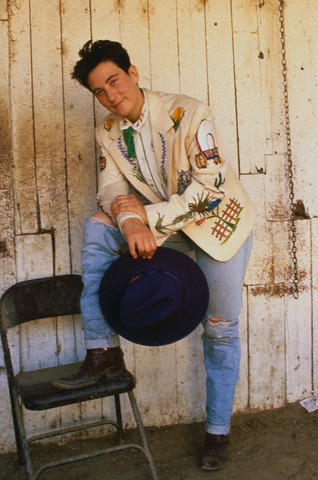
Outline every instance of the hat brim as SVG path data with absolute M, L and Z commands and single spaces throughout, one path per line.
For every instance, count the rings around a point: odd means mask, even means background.
M 106 320 L 113 329 L 124 338 L 135 343 L 147 346 L 160 346 L 170 344 L 180 340 L 190 334 L 201 322 L 206 312 L 209 298 L 209 292 L 207 282 L 203 273 L 196 263 L 188 256 L 176 250 L 165 247 L 159 247 L 152 259 L 133 258 L 129 253 L 120 256 L 107 270 L 102 279 L 99 291 L 100 306 Z M 141 327 L 125 326 L 120 319 L 120 304 L 122 296 L 134 273 L 148 272 L 156 269 L 168 271 L 177 277 L 182 286 L 183 296 L 180 307 L 176 315 L 163 324 L 155 322 L 149 325 Z

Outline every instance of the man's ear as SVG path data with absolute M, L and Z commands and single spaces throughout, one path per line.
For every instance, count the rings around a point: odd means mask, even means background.
M 128 72 L 131 77 L 136 81 L 136 84 L 139 80 L 139 74 L 136 66 L 134 65 L 130 65 Z

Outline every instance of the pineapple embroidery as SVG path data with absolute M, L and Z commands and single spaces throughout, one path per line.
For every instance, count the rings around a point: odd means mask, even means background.
M 177 107 L 170 116 L 174 124 L 175 125 L 173 127 L 176 132 L 178 128 L 182 119 L 183 119 L 184 113 L 185 113 L 183 108 L 181 107 Z
M 201 194 L 197 194 L 197 198 L 193 198 L 194 201 L 188 204 L 189 210 L 187 213 L 177 216 L 170 224 L 164 225 L 163 220 L 164 216 L 161 216 L 158 212 L 158 219 L 155 228 L 159 233 L 164 234 L 168 233 L 172 229 L 170 228 L 180 223 L 185 222 L 194 219 L 197 213 L 201 218 L 200 220 L 205 220 L 205 218 L 210 216 L 211 211 L 218 206 L 222 199 L 216 199 L 209 193 L 202 192 Z

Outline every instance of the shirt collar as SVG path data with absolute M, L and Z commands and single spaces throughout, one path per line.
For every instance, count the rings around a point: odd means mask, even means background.
M 148 114 L 149 110 L 147 97 L 143 91 L 144 101 L 144 102 L 139 119 L 134 123 L 130 122 L 127 118 L 122 118 L 120 122 L 119 126 L 121 130 L 124 130 L 130 127 L 132 127 L 134 131 L 140 132 L 140 131 L 146 122 L 148 117 Z

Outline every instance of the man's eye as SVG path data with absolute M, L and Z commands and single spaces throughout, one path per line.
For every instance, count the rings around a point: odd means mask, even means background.
M 101 90 L 99 90 L 95 92 L 95 96 L 98 96 L 96 97 L 100 96 L 102 96 L 100 95 L 104 92 Z

